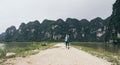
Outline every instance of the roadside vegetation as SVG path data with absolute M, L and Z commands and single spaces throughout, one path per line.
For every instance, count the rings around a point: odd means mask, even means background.
M 74 42 L 70 43 L 73 44 L 71 45 L 77 48 L 87 52 L 93 55 L 103 59 L 107 60 L 107 61 L 112 63 L 112 65 L 120 65 L 120 48 L 108 47 L 105 46 L 105 43 L 93 42 Z
M 0 59 L 4 59 L 16 57 L 25 57 L 31 55 L 36 54 L 40 52 L 40 50 L 44 50 L 49 48 L 55 44 L 54 42 L 48 42 L 50 43 L 46 42 L 7 42 L 6 44 L 5 42 L 5 47 L 2 49 L 0 49 Z M 7 52 L 8 53 L 15 53 L 15 55 L 10 57 L 6 57 Z

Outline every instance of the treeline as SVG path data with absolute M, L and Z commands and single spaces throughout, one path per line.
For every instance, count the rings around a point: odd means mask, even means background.
M 20 25 L 18 29 L 17 30 L 15 26 L 10 26 L 12 27 L 7 28 L 6 32 L 0 35 L 0 37 L 2 40 L 3 41 L 8 41 L 6 42 L 14 41 L 18 41 L 22 42 L 27 41 L 25 42 L 30 41 L 64 41 L 65 34 L 70 34 L 70 40 L 73 41 L 92 42 L 99 42 L 104 41 L 106 30 L 108 28 L 108 24 L 110 20 L 110 17 L 108 17 L 108 18 L 104 20 L 99 17 L 98 17 L 94 19 L 90 21 L 89 21 L 85 19 L 80 20 L 71 18 L 67 18 L 65 21 L 61 19 L 55 20 L 57 21 L 53 20 L 46 20 L 48 19 L 44 20 L 41 24 L 38 20 L 27 23 L 28 24 L 23 23 Z

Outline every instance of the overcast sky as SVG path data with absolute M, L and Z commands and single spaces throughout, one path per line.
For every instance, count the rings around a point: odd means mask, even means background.
M 6 29 L 12 25 L 14 25 L 18 28 L 19 25 L 23 22 L 28 23 L 30 21 L 39 20 L 41 23 L 44 19 L 48 19 L 55 20 L 59 18 L 61 18 L 65 20 L 65 19 L 70 17 L 71 18 L 83 19 L 85 18 L 89 20 L 94 19 L 92 18 L 100 17 L 104 19 L 109 16 L 111 15 L 112 11 L 112 5 L 114 4 L 115 0 L 0 0 L 0 33 L 4 32 Z

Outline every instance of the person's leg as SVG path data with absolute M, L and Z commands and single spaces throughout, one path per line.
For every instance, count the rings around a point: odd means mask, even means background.
M 70 43 L 68 41 L 68 50 L 70 47 Z
M 65 48 L 69 49 L 69 42 L 67 42 L 66 45 L 67 47 Z
M 65 42 L 66 44 L 66 49 L 67 47 L 67 42 Z

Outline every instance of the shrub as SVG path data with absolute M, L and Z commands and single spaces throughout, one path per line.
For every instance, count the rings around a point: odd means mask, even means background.
M 41 42 L 41 46 L 47 46 L 47 43 L 43 42 L 42 44 Z
M 0 58 L 4 58 L 6 56 L 6 52 L 5 49 L 0 49 Z

